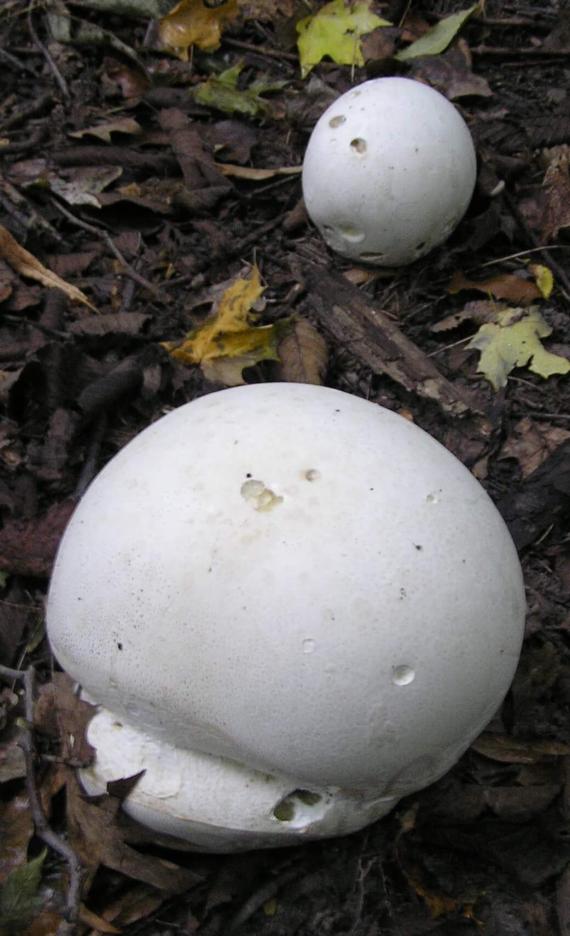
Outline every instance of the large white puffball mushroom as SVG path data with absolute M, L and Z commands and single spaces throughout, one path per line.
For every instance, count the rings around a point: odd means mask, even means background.
M 426 85 L 410 79 L 391 77 L 367 81 L 339 97 L 319 119 L 310 138 L 304 159 L 302 181 L 307 212 L 330 247 L 343 256 L 381 266 L 400 266 L 412 262 L 443 242 L 457 226 L 470 203 L 476 179 L 476 156 L 470 132 L 457 110 L 443 95 Z
M 152 828 L 185 839 L 201 850 L 228 851 L 276 845 L 350 832 L 385 814 L 401 797 L 434 781 L 451 767 L 493 716 L 509 686 L 520 654 L 525 606 L 521 569 L 506 525 L 482 487 L 456 458 L 412 422 L 361 398 L 323 387 L 282 383 L 247 386 L 213 393 L 178 408 L 143 431 L 110 461 L 81 500 L 63 538 L 53 572 L 47 611 L 49 636 L 56 658 L 100 708 L 87 733 L 97 752 L 94 765 L 81 773 L 89 793 L 104 792 L 107 782 L 145 771 L 125 802 L 127 812 Z

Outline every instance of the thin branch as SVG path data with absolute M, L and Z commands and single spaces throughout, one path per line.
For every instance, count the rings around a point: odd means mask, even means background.
M 37 47 L 42 53 L 45 58 L 57 84 L 64 98 L 68 103 L 71 99 L 70 92 L 67 83 L 58 68 L 48 48 L 40 39 L 36 31 L 33 23 L 32 10 L 31 5 L 27 17 L 29 31 L 33 41 Z
M 52 203 L 72 224 L 89 232 L 95 235 L 104 241 L 109 249 L 120 262 L 126 275 L 152 294 L 155 299 L 161 302 L 168 301 L 165 292 L 157 287 L 140 274 L 129 264 L 115 244 L 108 232 L 96 226 L 84 221 L 69 211 L 56 199 L 52 199 Z

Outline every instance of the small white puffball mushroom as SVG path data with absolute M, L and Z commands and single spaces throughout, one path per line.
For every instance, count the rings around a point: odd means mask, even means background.
M 400 798 L 436 780 L 453 765 L 494 714 L 510 685 L 521 647 L 525 606 L 521 569 L 506 526 L 484 489 L 455 457 L 412 422 L 361 398 L 323 387 L 278 382 L 215 392 L 178 408 L 143 431 L 110 461 L 81 500 L 63 538 L 54 568 L 47 608 L 48 634 L 56 657 L 99 708 L 87 731 L 97 759 L 80 774 L 88 793 L 105 792 L 107 782 L 145 771 L 124 803 L 127 813 L 154 829 L 187 840 L 197 849 L 223 852 L 278 845 L 351 832 L 386 814 Z
M 426 85 L 410 79 L 391 77 L 367 81 L 340 96 L 319 119 L 310 138 L 304 159 L 302 181 L 307 212 L 329 246 L 343 256 L 381 266 L 400 266 L 412 262 L 443 242 L 457 226 L 470 203 L 476 180 L 476 156 L 470 132 L 457 110 L 443 95 Z

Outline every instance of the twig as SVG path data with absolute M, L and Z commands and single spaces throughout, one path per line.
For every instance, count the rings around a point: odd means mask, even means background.
M 71 97 L 67 83 L 58 68 L 49 50 L 40 39 L 36 31 L 33 23 L 32 6 L 30 5 L 27 18 L 29 31 L 34 43 L 42 53 L 45 58 L 57 84 L 65 100 L 69 102 Z
M 111 237 L 107 232 L 96 226 L 84 221 L 69 211 L 56 199 L 52 199 L 52 204 L 73 224 L 97 236 L 105 242 L 108 247 L 121 264 L 124 270 L 125 274 L 145 289 L 149 291 L 157 301 L 165 303 L 168 299 L 164 290 L 160 290 L 153 284 L 140 274 L 129 264 L 115 244 Z
M 51 828 L 46 818 L 36 786 L 34 763 L 35 754 L 33 732 L 35 671 L 33 666 L 28 667 L 25 671 L 13 669 L 0 665 L 0 677 L 10 680 L 19 680 L 24 684 L 25 715 L 25 724 L 22 729 L 21 747 L 24 753 L 26 769 L 26 786 L 36 834 L 49 847 L 64 858 L 67 863 L 69 872 L 69 884 L 66 901 L 65 918 L 73 926 L 79 918 L 81 890 L 81 876 L 82 868 L 79 860 L 70 845 Z
M 268 57 L 293 63 L 298 64 L 299 60 L 298 55 L 279 50 L 267 48 L 244 41 L 223 37 L 223 44 L 259 55 L 261 57 Z
M 22 124 L 27 124 L 30 118 L 41 115 L 48 104 L 52 103 L 52 94 L 44 94 L 29 104 L 21 107 L 9 117 L 4 120 L 0 126 L 2 132 L 12 129 Z
M 231 934 L 244 923 L 259 909 L 279 892 L 285 886 L 305 875 L 305 869 L 295 868 L 286 870 L 276 878 L 266 883 L 257 889 L 254 893 L 250 895 L 230 920 L 225 930 L 225 934 Z
M 27 64 L 21 62 L 16 57 L 4 50 L 0 48 L 0 60 L 18 70 L 26 72 L 36 77 L 37 77 L 35 70 Z

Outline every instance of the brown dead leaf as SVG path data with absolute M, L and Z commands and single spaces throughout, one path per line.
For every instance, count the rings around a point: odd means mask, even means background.
M 551 454 L 566 440 L 570 438 L 570 431 L 544 422 L 536 422 L 528 417 L 524 417 L 515 424 L 507 440 L 501 449 L 499 457 L 504 458 L 514 458 L 519 462 L 523 478 L 528 477 Z
M 226 163 L 215 163 L 216 168 L 225 176 L 245 179 L 251 181 L 262 181 L 273 178 L 277 176 L 298 175 L 302 172 L 302 166 L 282 167 L 268 169 L 248 167 Z
M 175 108 L 162 110 L 159 117 L 162 129 L 168 133 L 171 145 L 183 175 L 185 188 L 177 193 L 177 201 L 188 210 L 195 212 L 210 211 L 214 205 L 232 189 L 232 185 L 224 176 L 214 161 L 211 153 L 198 128 L 192 124 L 187 115 Z
M 49 577 L 59 542 L 69 519 L 76 505 L 76 501 L 72 497 L 52 504 L 45 513 L 31 520 L 9 520 L 0 532 L 0 568 L 9 573 L 32 577 L 43 578 Z
M 163 859 L 142 853 L 130 847 L 125 838 L 128 834 L 128 828 L 120 825 L 120 800 L 114 797 L 108 796 L 88 798 L 81 789 L 75 771 L 69 770 L 67 785 L 67 813 L 69 842 L 86 868 L 94 871 L 101 865 L 143 882 L 168 894 L 182 893 L 202 881 L 201 875 Z
M 362 52 L 365 62 L 381 62 L 392 58 L 394 54 L 396 45 L 396 41 L 400 34 L 400 30 L 393 28 L 383 26 L 375 29 L 363 37 L 361 43 Z
M 103 123 L 77 131 L 68 133 L 69 137 L 81 139 L 85 136 L 89 136 L 101 139 L 105 142 L 111 143 L 113 133 L 118 133 L 131 136 L 142 135 L 142 127 L 133 117 L 124 117 L 116 120 Z
M 535 282 L 509 273 L 495 275 L 480 281 L 471 280 L 460 271 L 455 271 L 447 290 L 452 294 L 465 290 L 473 290 L 490 295 L 497 299 L 511 302 L 517 305 L 527 305 L 542 297 L 541 291 Z
M 0 747 L 0 784 L 24 777 L 26 774 L 26 767 L 24 754 L 20 742 L 19 734 L 7 742 L 5 739 Z
M 63 917 L 55 911 L 47 909 L 41 911 L 39 915 L 32 922 L 26 930 L 24 936 L 56 936 L 60 931 L 59 927 L 64 923 Z
M 0 803 L 0 841 L 2 845 L 0 852 L 0 884 L 4 882 L 14 868 L 25 864 L 27 858 L 28 846 L 33 834 L 34 829 L 29 802 L 27 795 L 23 794 L 14 797 L 6 803 Z
M 87 766 L 92 762 L 95 752 L 86 738 L 86 729 L 97 708 L 78 698 L 73 680 L 65 673 L 55 672 L 51 681 L 40 688 L 34 711 L 34 725 L 39 732 L 58 738 L 61 748 L 60 753 L 63 760 L 76 766 Z
M 302 318 L 297 318 L 292 321 L 292 326 L 278 344 L 277 352 L 280 360 L 280 370 L 282 379 L 291 382 L 307 383 L 321 385 L 326 374 L 328 363 L 328 350 L 326 341 L 310 322 Z
M 81 302 L 96 312 L 97 310 L 90 302 L 83 292 L 76 287 L 67 283 L 40 263 L 35 257 L 21 246 L 5 227 L 0 225 L 0 255 L 20 274 L 40 282 L 46 287 L 61 289 L 71 300 Z
M 221 5 L 207 5 L 201 0 L 181 0 L 161 21 L 159 27 L 159 37 L 165 48 L 187 61 L 189 48 L 194 45 L 205 51 L 213 51 L 219 47 L 223 28 L 238 16 L 238 0 L 229 0 Z
M 466 321 L 473 321 L 480 325 L 489 322 L 495 322 L 497 318 L 497 314 L 505 308 L 504 304 L 486 300 L 468 302 L 463 310 L 454 313 L 441 320 L 430 327 L 430 331 L 436 333 L 449 331 L 458 327 Z
M 136 885 L 106 906 L 102 913 L 104 920 L 109 921 L 118 926 L 124 927 L 145 919 L 157 910 L 164 901 L 164 896 L 148 886 L 144 885 Z
M 466 96 L 490 97 L 494 94 L 487 81 L 481 76 L 475 74 L 472 70 L 472 61 L 468 46 L 465 40 L 461 39 L 444 54 L 432 55 L 410 60 L 411 77 L 424 81 L 443 93 L 448 99 L 453 100 Z
M 99 934 L 120 934 L 121 930 L 116 927 L 97 914 L 90 910 L 85 905 L 81 905 L 79 916 L 81 923 L 94 929 Z
M 149 314 L 133 312 L 119 312 L 87 317 L 72 323 L 69 327 L 69 331 L 74 334 L 90 336 L 123 335 L 138 335 L 151 317 Z
M 570 745 L 561 742 L 551 741 L 524 741 L 510 737 L 485 733 L 478 737 L 471 745 L 472 749 L 490 759 L 504 763 L 531 764 L 539 762 L 547 758 L 565 756 L 570 754 Z

